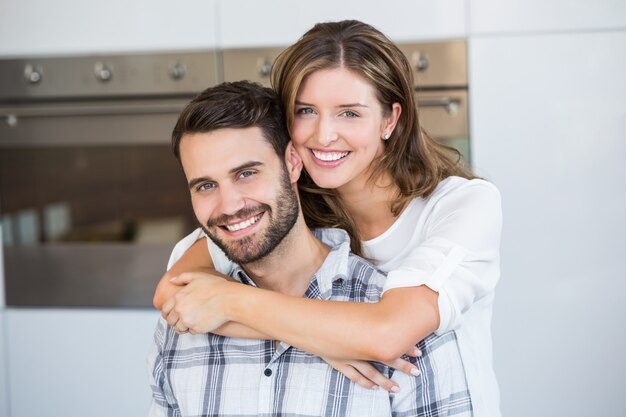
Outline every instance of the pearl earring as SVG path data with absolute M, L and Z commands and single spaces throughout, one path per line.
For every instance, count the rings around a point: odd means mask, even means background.
M 390 133 L 385 133 L 383 137 L 383 140 L 388 140 L 390 137 L 391 136 Z

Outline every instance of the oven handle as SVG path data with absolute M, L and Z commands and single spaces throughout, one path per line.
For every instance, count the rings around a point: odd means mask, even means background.
M 158 103 L 147 104 L 126 104 L 122 105 L 116 104 L 100 104 L 91 106 L 81 105 L 36 106 L 19 108 L 0 109 L 0 118 L 5 119 L 5 121 L 14 120 L 21 118 L 51 117 L 93 116 L 141 115 L 156 114 L 179 114 L 186 104 Z
M 447 96 L 441 97 L 418 98 L 418 107 L 426 107 L 430 108 L 437 107 L 441 107 L 445 109 L 448 114 L 453 115 L 457 115 L 461 103 L 460 99 Z

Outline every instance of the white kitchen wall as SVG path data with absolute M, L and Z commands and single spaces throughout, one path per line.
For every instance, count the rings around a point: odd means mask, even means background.
M 502 276 L 497 292 L 494 315 L 494 346 L 496 370 L 501 386 L 503 415 L 508 417 L 551 416 L 626 415 L 626 361 L 625 304 L 622 299 L 626 289 L 626 263 L 623 254 L 626 243 L 626 196 L 624 182 L 626 173 L 626 31 L 611 32 L 481 37 L 472 39 L 470 47 L 471 129 L 474 162 L 482 174 L 497 184 L 503 195 L 504 225 L 502 248 Z
M 622 0 L 478 0 L 470 0 L 468 4 L 469 9 L 472 35 L 494 33 L 577 31 L 594 31 L 621 28 L 626 27 L 626 2 Z
M 2 0 L 0 4 L 0 56 L 83 54 L 136 51 L 196 49 L 207 49 L 215 47 L 216 39 L 217 0 L 186 0 L 178 2 L 163 0 L 112 0 L 106 1 L 60 0 L 51 1 L 45 0 Z
M 36 416 L 59 417 L 134 417 L 147 415 L 151 397 L 146 360 L 158 316 L 158 312 L 137 310 L 33 309 L 10 309 L 5 312 L 6 320 L 7 349 L 10 359 L 11 417 L 31 417 Z
M 3 307 L 0 307 L 0 417 L 9 417 L 9 400 L 10 396 L 8 391 L 9 387 L 8 382 L 8 358 L 6 350 L 5 323 L 5 311 Z

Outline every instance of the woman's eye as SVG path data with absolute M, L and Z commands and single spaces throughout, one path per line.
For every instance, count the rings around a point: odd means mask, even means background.
M 296 114 L 313 114 L 313 109 L 309 107 L 304 107 L 296 110 Z
M 358 117 L 358 114 L 352 111 L 348 110 L 344 112 L 344 115 L 349 118 L 353 118 Z

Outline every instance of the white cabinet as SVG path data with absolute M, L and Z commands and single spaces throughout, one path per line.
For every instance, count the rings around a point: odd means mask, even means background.
M 220 0 L 219 9 L 219 45 L 225 48 L 285 46 L 294 42 L 307 30 L 318 22 L 351 19 L 361 20 L 376 27 L 396 41 L 410 41 L 426 39 L 461 38 L 466 36 L 465 13 L 465 0 L 444 0 L 435 2 L 427 0 L 404 0 L 385 3 L 377 0 L 320 0 L 313 2 L 296 2 L 288 0 L 263 1 L 253 0 Z
M 5 349 L 6 339 L 5 318 L 5 310 L 0 305 L 0 416 L 9 416 L 9 404 L 8 397 L 9 399 L 8 386 L 8 358 Z
M 622 28 L 626 27 L 626 2 L 622 0 L 470 0 L 469 5 L 469 31 L 473 34 L 500 33 L 536 32 L 595 30 Z
M 9 309 L 4 312 L 6 316 L 6 327 L 5 332 L 8 357 L 10 392 L 10 417 L 46 416 L 51 417 L 134 417 L 147 415 L 151 398 L 146 360 L 158 316 L 158 312 L 147 310 L 109 310 Z
M 502 277 L 497 291 L 494 315 L 494 346 L 496 371 L 501 385 L 503 415 L 510 417 L 537 415 L 556 416 L 623 415 L 626 405 L 623 389 L 626 384 L 626 335 L 624 331 L 626 276 L 624 253 L 626 246 L 626 101 L 626 31 L 599 33 L 488 37 L 472 38 L 470 44 L 470 102 L 473 161 L 479 172 L 499 186 L 503 197 L 504 223 L 502 250 Z
M 8 0 L 0 4 L 0 56 L 29 55 L 90 54 L 104 52 L 162 51 L 186 49 L 210 49 L 216 46 L 216 0 L 187 0 L 183 2 L 175 2 L 164 0 L 112 0 L 108 1 L 62 0 L 53 1 L 41 0 Z

